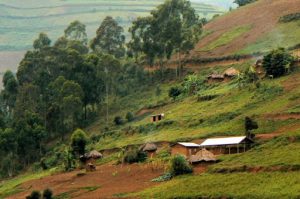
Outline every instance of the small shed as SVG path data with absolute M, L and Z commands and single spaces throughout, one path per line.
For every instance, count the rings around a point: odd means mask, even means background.
M 141 150 L 145 152 L 146 152 L 148 157 L 151 158 L 154 156 L 155 156 L 156 152 L 158 148 L 156 144 L 152 143 L 147 143 L 143 145 L 142 145 L 140 149 Z
M 172 146 L 171 150 L 171 154 L 174 155 L 179 154 L 183 155 L 188 158 L 192 155 L 196 154 L 200 149 L 200 145 L 196 144 L 197 143 L 183 142 L 179 142 Z
M 83 154 L 85 155 L 80 156 L 80 161 L 85 164 L 95 162 L 96 159 L 99 159 L 103 157 L 103 155 L 99 152 L 95 150 L 92 151 L 88 153 Z
M 194 155 L 191 155 L 190 159 L 189 157 L 189 161 L 191 164 L 195 164 L 205 162 L 205 163 L 210 162 L 215 162 L 217 161 L 216 157 L 213 153 L 209 151 L 204 148 L 203 148 Z
M 200 145 L 201 148 L 204 148 L 210 151 L 214 154 L 228 154 L 244 152 L 250 148 L 251 148 L 251 144 L 253 144 L 253 140 L 250 139 L 245 136 L 241 136 L 237 137 L 233 137 L 217 138 L 208 139 L 206 140 L 202 143 Z
M 162 114 L 152 115 L 151 116 L 151 122 L 156 122 L 161 121 L 165 116 L 163 112 Z

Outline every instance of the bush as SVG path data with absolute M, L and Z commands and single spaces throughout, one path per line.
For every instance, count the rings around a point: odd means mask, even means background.
M 234 3 L 238 4 L 240 6 L 244 6 L 251 3 L 255 2 L 257 0 L 235 0 Z
M 134 120 L 134 116 L 132 112 L 128 112 L 126 115 L 126 118 L 128 122 L 130 122 Z
M 122 125 L 123 124 L 123 120 L 122 117 L 118 116 L 117 115 L 114 119 L 115 126 L 116 125 Z
M 51 189 L 45 189 L 43 192 L 43 199 L 52 199 L 53 197 L 52 198 L 53 194 L 53 193 Z
M 32 192 L 28 197 L 27 195 L 26 199 L 41 199 L 41 193 L 38 191 L 32 191 Z
M 173 98 L 174 101 L 182 92 L 180 88 L 176 87 L 171 87 L 169 91 L 169 97 Z
M 72 134 L 71 139 L 71 146 L 74 154 L 76 154 L 83 155 L 85 152 L 85 148 L 88 142 L 88 138 L 86 134 L 83 130 L 79 129 L 78 129 Z
M 177 155 L 171 160 L 171 164 L 170 173 L 174 176 L 185 174 L 188 174 L 193 172 L 192 168 L 191 168 L 186 160 L 183 156 L 179 155 Z
M 140 162 L 144 162 L 147 158 L 147 154 L 144 152 L 137 149 L 132 149 L 134 150 L 130 150 L 125 153 L 123 158 L 123 162 L 131 164 L 134 163 Z
M 290 70 L 292 62 L 293 62 L 293 57 L 283 48 L 279 48 L 279 49 L 271 51 L 270 53 L 265 56 L 264 55 L 263 64 L 264 69 L 265 67 L 266 73 L 266 74 L 275 78 L 283 75 Z
M 300 13 L 293 13 L 291 14 L 290 14 L 280 17 L 279 21 L 283 23 L 287 23 L 288 22 L 300 20 Z

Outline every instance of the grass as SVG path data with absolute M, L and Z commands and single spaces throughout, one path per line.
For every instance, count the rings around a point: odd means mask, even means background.
M 243 26 L 237 27 L 229 31 L 224 33 L 218 38 L 214 41 L 210 43 L 205 47 L 199 50 L 200 51 L 210 51 L 214 49 L 225 45 L 229 43 L 234 40 L 234 39 L 251 30 L 252 27 L 249 25 L 245 26 Z
M 260 199 L 287 198 L 298 198 L 300 194 L 300 172 L 291 172 L 287 173 L 274 172 L 270 173 L 245 173 L 223 174 L 206 174 L 195 176 L 187 176 L 179 177 L 169 182 L 154 187 L 133 195 L 142 198 L 161 198 L 165 199 L 170 198 L 242 198 Z
M 266 52 L 275 48 L 281 47 L 285 47 L 286 48 L 294 46 L 294 45 L 299 43 L 300 37 L 300 25 L 299 21 L 293 21 L 295 22 L 284 23 L 280 23 L 270 32 L 266 34 L 262 38 L 258 39 L 255 43 L 249 45 L 240 51 L 235 53 L 242 54 L 249 54 L 257 52 Z
M 50 170 L 47 171 L 40 172 L 36 173 L 33 173 L 22 175 L 12 179 L 2 182 L 1 181 L 0 188 L 0 198 L 4 198 L 9 196 L 23 191 L 19 186 L 23 183 L 28 181 L 45 177 L 50 175 L 54 172 Z

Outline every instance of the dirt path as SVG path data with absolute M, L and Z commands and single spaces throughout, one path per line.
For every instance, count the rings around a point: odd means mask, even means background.
M 284 120 L 293 119 L 300 120 L 300 113 L 280 113 L 278 114 L 265 114 L 264 117 L 265 119 L 278 120 Z
M 63 193 L 72 198 L 85 199 L 98 199 L 114 198 L 125 193 L 136 192 L 155 185 L 158 184 L 151 182 L 151 179 L 157 177 L 163 173 L 163 169 L 157 169 L 153 170 L 149 165 L 142 165 L 134 164 L 132 165 L 105 165 L 97 167 L 97 171 L 89 173 L 80 177 L 76 175 L 80 172 L 79 171 L 75 171 L 67 173 L 58 174 L 40 179 L 27 182 L 20 186 L 27 191 L 25 191 L 8 198 L 11 199 L 23 199 L 34 190 L 44 190 L 45 188 L 49 188 L 53 191 L 55 195 L 63 194 Z M 90 189 L 96 189 L 93 191 Z

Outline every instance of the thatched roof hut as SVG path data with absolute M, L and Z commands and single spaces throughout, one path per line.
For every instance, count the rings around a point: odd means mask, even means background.
M 211 152 L 205 149 L 203 149 L 199 151 L 194 155 L 192 155 L 189 159 L 189 160 L 191 163 L 208 162 L 215 162 L 217 160 L 214 154 Z
M 141 148 L 141 150 L 145 152 L 150 152 L 158 150 L 157 149 L 157 145 L 153 143 L 148 143 L 144 144 Z
M 95 150 L 92 150 L 92 151 L 88 153 L 88 158 L 97 159 L 99 159 L 103 157 L 103 155 L 99 152 Z
M 234 68 L 232 67 L 228 69 L 222 74 L 225 76 L 229 77 L 233 77 L 237 76 L 240 72 Z

